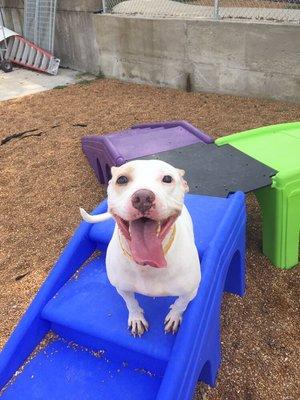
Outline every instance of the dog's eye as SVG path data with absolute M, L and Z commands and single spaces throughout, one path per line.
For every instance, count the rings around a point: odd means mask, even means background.
M 119 176 L 116 181 L 116 183 L 120 185 L 124 185 L 128 183 L 128 178 L 125 176 Z
M 162 180 L 164 183 L 171 183 L 173 180 L 173 178 L 169 175 L 165 175 Z

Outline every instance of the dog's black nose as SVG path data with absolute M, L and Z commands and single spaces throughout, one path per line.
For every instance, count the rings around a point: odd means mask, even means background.
M 145 189 L 140 189 L 133 194 L 131 199 L 133 207 L 140 211 L 141 213 L 145 213 L 147 211 L 152 207 L 155 200 L 155 195 L 152 191 Z

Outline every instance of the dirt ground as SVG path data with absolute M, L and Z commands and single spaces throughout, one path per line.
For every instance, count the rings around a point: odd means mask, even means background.
M 0 346 L 2 347 L 43 281 L 80 220 L 78 207 L 83 206 L 90 211 L 105 195 L 104 189 L 100 187 L 81 150 L 80 139 L 83 135 L 94 133 L 101 134 L 129 127 L 137 122 L 185 119 L 214 137 L 261 126 L 300 119 L 300 107 L 294 104 L 211 94 L 189 93 L 176 90 L 155 88 L 141 85 L 126 84 L 109 80 L 97 80 L 91 83 L 73 86 L 0 103 L 0 139 L 3 143 L 0 147 L 0 243 Z M 243 299 L 225 293 L 222 310 L 222 363 L 216 388 L 212 389 L 202 385 L 198 386 L 194 399 L 219 400 L 296 400 L 300 399 L 299 382 L 300 337 L 299 332 L 299 284 L 300 268 L 284 271 L 274 267 L 261 253 L 261 222 L 259 209 L 255 199 L 251 194 L 248 198 L 247 293 Z M 9 138 L 25 131 L 30 131 L 18 137 Z

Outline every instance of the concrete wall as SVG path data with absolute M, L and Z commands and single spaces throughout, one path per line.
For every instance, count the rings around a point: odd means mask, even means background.
M 96 74 L 100 73 L 100 65 L 99 50 L 94 29 L 93 15 L 102 9 L 102 0 L 57 0 L 56 30 L 54 50 L 55 56 L 61 59 L 61 65 L 77 70 L 86 71 Z M 0 0 L 0 5 L 4 12 L 5 26 L 23 35 L 24 0 Z
M 64 11 L 68 10 L 71 11 L 87 11 L 94 12 L 98 11 L 102 6 L 102 0 L 57 0 L 57 11 Z M 24 9 L 24 0 L 0 0 L 0 7 L 9 8 L 13 8 Z
M 96 74 L 102 72 L 107 76 L 127 81 L 174 87 L 184 89 L 191 84 L 191 90 L 293 101 L 300 102 L 300 55 L 299 26 L 275 23 L 253 23 L 245 22 L 172 19 L 150 19 L 134 17 L 124 17 L 97 13 L 101 7 L 101 0 L 58 0 L 58 6 L 55 43 L 55 54 L 60 58 L 63 66 Z M 8 27 L 19 32 L 16 26 L 22 26 L 23 10 L 23 0 L 0 0 L 0 6 L 4 7 Z
M 0 8 L 2 8 L 4 17 L 4 25 L 9 28 L 21 34 L 23 33 L 24 4 L 24 0 L 0 0 Z M 99 12 L 102 7 L 102 0 L 57 0 L 57 10 L 58 14 L 68 11 L 74 13 L 78 19 L 78 17 L 83 14 L 76 15 L 76 13 L 90 13 Z
M 70 68 L 97 74 L 100 72 L 100 63 L 99 50 L 96 38 L 93 19 L 94 13 L 99 12 L 102 7 L 102 0 L 58 0 L 57 9 L 55 43 L 54 47 L 56 56 L 61 59 L 61 64 Z
M 95 31 L 93 14 L 88 12 L 77 12 L 61 11 L 57 13 L 56 24 L 56 30 L 54 52 L 57 57 L 61 59 L 61 65 L 81 71 L 85 71 L 94 74 L 100 73 L 101 67 L 100 53 Z
M 192 90 L 246 96 L 261 97 L 293 101 L 300 101 L 300 54 L 299 27 L 294 25 L 219 21 L 170 19 L 150 19 L 104 15 L 94 15 L 94 23 L 100 51 L 101 69 L 106 76 L 129 81 L 150 83 L 181 88 L 186 88 L 188 73 L 190 77 Z

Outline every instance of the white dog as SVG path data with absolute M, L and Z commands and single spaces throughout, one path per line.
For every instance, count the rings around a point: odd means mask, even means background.
M 153 297 L 160 296 L 178 296 L 165 319 L 165 331 L 175 333 L 182 320 L 182 315 L 190 301 L 194 298 L 197 293 L 201 277 L 198 253 L 195 245 L 192 221 L 188 211 L 183 203 L 184 195 L 188 190 L 188 186 L 183 178 L 184 172 L 164 162 L 156 160 L 139 160 L 129 162 L 119 167 L 112 167 L 112 177 L 108 186 L 108 213 L 93 216 L 80 209 L 83 219 L 88 222 L 95 223 L 100 222 L 112 217 L 116 220 L 115 229 L 107 250 L 106 262 L 108 279 L 125 301 L 129 312 L 128 325 L 133 335 L 141 335 L 149 328 L 142 309 L 135 298 L 134 292 Z

